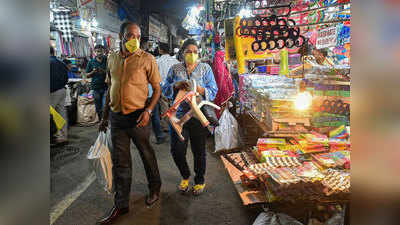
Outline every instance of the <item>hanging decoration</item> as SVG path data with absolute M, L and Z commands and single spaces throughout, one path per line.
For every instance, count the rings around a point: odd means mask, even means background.
M 240 26 L 236 30 L 236 35 L 243 37 L 253 37 L 255 40 L 252 45 L 252 50 L 255 52 L 270 50 L 287 48 L 300 47 L 305 43 L 305 37 L 300 34 L 300 28 L 296 26 L 295 20 L 287 19 L 283 17 L 279 17 L 275 15 L 271 15 L 273 16 L 265 17 L 257 16 L 253 18 L 242 18 L 240 21 Z
M 281 68 L 279 74 L 282 75 L 288 76 L 289 74 L 288 57 L 288 50 L 285 48 L 280 51 L 280 56 Z
M 59 30 L 62 32 L 64 40 L 68 42 L 71 42 L 73 38 L 72 32 L 73 28 L 72 22 L 70 16 L 70 12 L 68 11 L 61 11 L 57 12 L 54 12 L 54 24 L 58 30 Z
M 197 30 L 202 28 L 200 24 L 201 15 L 200 17 L 201 12 L 205 9 L 200 5 L 199 5 L 191 8 L 190 9 L 188 12 L 187 16 L 185 18 L 182 23 L 183 28 L 184 28 L 187 30 Z

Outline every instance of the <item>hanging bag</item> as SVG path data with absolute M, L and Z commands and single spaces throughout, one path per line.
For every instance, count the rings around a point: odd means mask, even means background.
M 107 193 L 112 194 L 113 192 L 113 182 L 112 167 L 113 167 L 111 155 L 112 148 L 111 137 L 111 133 L 109 128 L 106 133 L 100 132 L 96 141 L 89 151 L 87 157 L 90 161 L 96 175 L 97 180 L 102 186 Z
M 228 150 L 235 149 L 239 147 L 238 124 L 236 120 L 233 116 L 229 111 L 230 110 L 225 109 L 223 112 L 221 117 L 219 121 L 219 125 L 215 130 L 215 152 L 217 152 L 223 150 Z

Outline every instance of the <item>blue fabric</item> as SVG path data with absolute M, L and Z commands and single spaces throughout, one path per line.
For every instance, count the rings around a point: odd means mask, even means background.
M 152 86 L 151 84 L 148 84 L 149 92 L 148 98 L 151 98 L 153 93 Z
M 68 69 L 64 63 L 59 60 L 54 56 L 50 56 L 50 93 L 52 93 L 62 88 L 64 88 L 68 81 Z
M 77 78 L 74 72 L 70 71 L 68 71 L 68 78 Z
M 208 64 L 203 63 L 199 63 L 191 75 L 190 78 L 196 80 L 197 85 L 199 85 L 205 89 L 205 96 L 202 98 L 208 101 L 212 101 L 215 99 L 218 89 L 214 76 L 213 72 L 211 68 Z M 173 87 L 175 83 L 184 80 L 189 80 L 186 69 L 184 63 L 180 63 L 171 67 L 168 73 L 167 77 L 163 86 L 162 87 L 162 92 L 164 96 L 173 101 L 174 101 L 177 94 L 174 91 Z M 190 110 L 190 106 L 186 103 L 182 103 L 178 109 L 177 113 L 177 117 L 180 118 Z
M 107 86 L 105 81 L 106 77 L 106 73 L 105 72 L 103 73 L 94 73 L 94 75 L 92 77 L 91 86 L 92 90 L 96 90 L 99 89 L 101 90 L 106 88 Z M 107 60 L 104 56 L 101 62 L 98 62 L 96 58 L 91 59 L 87 66 L 86 71 L 86 73 L 88 73 L 97 68 L 100 68 L 106 71 L 107 65 Z

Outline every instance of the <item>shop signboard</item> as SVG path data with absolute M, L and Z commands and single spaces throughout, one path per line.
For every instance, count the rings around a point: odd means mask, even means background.
M 161 38 L 160 37 L 161 27 L 160 29 L 161 24 L 157 19 L 152 16 L 149 16 L 149 36 L 151 36 L 157 39 Z
M 316 44 L 316 48 L 319 49 L 336 46 L 337 38 L 337 31 L 336 27 L 330 27 L 328 28 L 319 30 L 318 33 Z
M 80 18 L 87 21 L 91 21 L 95 16 L 96 12 L 96 0 L 77 0 L 77 4 L 79 12 Z
M 225 26 L 224 34 L 225 32 L 225 49 L 226 53 L 225 53 L 227 61 L 236 59 L 236 55 L 234 41 L 234 24 L 235 20 L 233 19 L 227 19 L 226 18 L 224 28 Z
M 160 28 L 159 41 L 165 43 L 169 43 L 168 31 L 168 27 L 166 25 L 162 24 L 160 24 Z
M 99 27 L 109 31 L 119 33 L 119 29 L 121 22 L 119 19 L 118 12 L 117 14 L 118 7 L 117 3 L 111 0 L 96 0 L 97 5 L 97 9 L 96 18 Z

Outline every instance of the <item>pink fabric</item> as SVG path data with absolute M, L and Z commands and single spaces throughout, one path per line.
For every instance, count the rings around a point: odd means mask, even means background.
M 225 64 L 224 65 L 225 52 L 222 50 L 216 52 L 212 66 L 213 71 L 216 82 L 218 87 L 218 91 L 215 99 L 214 102 L 216 105 L 221 106 L 225 103 L 232 97 L 234 93 L 234 89 L 232 79 Z M 218 117 L 219 119 L 221 111 L 216 111 Z

